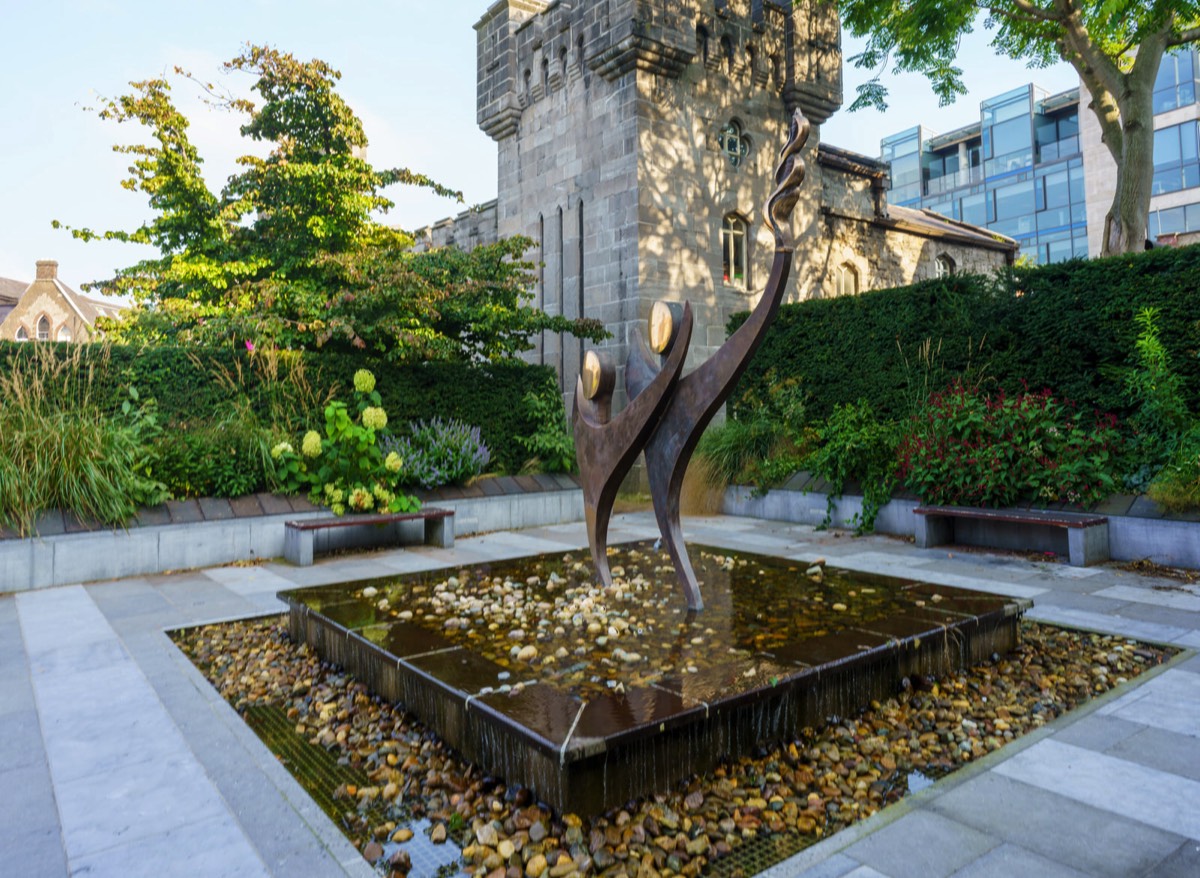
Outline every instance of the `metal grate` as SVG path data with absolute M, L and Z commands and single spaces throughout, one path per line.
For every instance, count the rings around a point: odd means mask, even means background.
M 760 835 L 737 846 L 728 856 L 709 864 L 704 874 L 720 878 L 746 878 L 761 872 L 796 854 L 820 840 L 820 839 L 791 832 L 777 835 Z

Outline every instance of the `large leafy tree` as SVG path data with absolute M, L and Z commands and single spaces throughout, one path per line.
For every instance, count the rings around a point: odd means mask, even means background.
M 340 73 L 321 60 L 301 61 L 271 47 L 249 46 L 223 70 L 251 75 L 254 99 L 234 96 L 177 69 L 175 74 L 203 88 L 211 104 L 245 116 L 240 134 L 268 146 L 266 155 L 245 155 L 220 192 L 211 192 L 202 175 L 202 160 L 188 137 L 189 120 L 174 105 L 166 78 L 134 82 L 131 93 L 101 102 L 100 118 L 142 126 L 150 135 L 146 142 L 113 147 L 134 158 L 122 187 L 147 195 L 153 216 L 137 229 L 96 232 L 83 227 L 70 230 L 76 238 L 117 240 L 151 246 L 157 253 L 92 286 L 108 293 L 131 296 L 138 305 L 131 315 L 107 328 L 117 340 L 271 344 L 286 347 L 333 345 L 371 350 L 397 361 L 424 359 L 493 359 L 517 355 L 539 331 L 565 331 L 596 340 L 606 335 L 597 321 L 551 317 L 528 306 L 533 267 L 519 258 L 531 243 L 519 237 L 467 253 L 447 250 L 413 253 L 411 236 L 376 219 L 394 205 L 382 192 L 395 184 L 424 187 L 461 201 L 461 194 L 405 168 L 376 169 L 365 158 L 367 140 L 360 120 L 335 89 Z
M 1090 97 L 1088 107 L 1097 116 L 1104 141 L 1117 166 L 1115 195 L 1105 221 L 1103 248 L 1104 255 L 1141 250 L 1145 241 L 1153 171 L 1153 130 L 1152 89 L 1165 51 L 1200 40 L 1200 6 L 1193 0 L 914 0 L 839 0 L 845 26 L 854 36 L 867 36 L 866 50 L 852 59 L 858 66 L 882 70 L 892 62 L 896 70 L 924 73 L 944 104 L 965 93 L 956 57 L 960 38 L 973 30 L 982 12 L 984 26 L 996 33 L 991 45 L 1001 54 L 1041 67 L 1061 59 L 1073 65 Z M 851 110 L 866 106 L 885 107 L 887 91 L 877 77 L 861 87 Z

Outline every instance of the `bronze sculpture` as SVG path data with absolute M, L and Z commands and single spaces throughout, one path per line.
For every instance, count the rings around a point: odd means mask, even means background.
M 741 376 L 778 311 L 790 272 L 794 244 L 788 226 L 806 170 L 799 154 L 809 135 L 810 125 L 799 110 L 795 112 L 775 172 L 776 187 L 764 206 L 765 218 L 777 241 L 772 268 L 764 293 L 749 317 L 712 357 L 686 376 L 678 377 L 692 330 L 691 308 L 657 303 L 651 324 L 652 342 L 662 361 L 657 363 L 638 332 L 626 362 L 626 386 L 631 403 L 610 423 L 607 414 L 613 384 L 613 369 L 596 360 L 592 370 L 597 376 L 592 396 L 603 396 L 599 406 L 586 394 L 582 375 L 577 384 L 575 402 L 575 433 L 584 488 L 589 541 L 597 571 L 606 586 L 611 583 L 606 554 L 607 531 L 617 487 L 640 450 L 644 450 L 652 500 L 659 529 L 670 554 L 690 610 L 703 610 L 703 598 L 684 544 L 680 520 L 680 495 L 686 467 L 704 430 Z

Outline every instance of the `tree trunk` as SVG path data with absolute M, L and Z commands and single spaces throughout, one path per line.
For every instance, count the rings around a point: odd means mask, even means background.
M 1146 245 L 1149 207 L 1152 187 L 1154 126 L 1153 120 L 1151 83 L 1131 81 L 1132 77 L 1126 77 L 1126 92 L 1116 97 L 1120 110 L 1122 134 L 1119 155 L 1114 156 L 1117 163 L 1115 191 L 1110 209 L 1106 215 L 1101 256 L 1107 256 L 1142 251 Z
M 1117 164 L 1116 185 L 1112 203 L 1106 215 L 1101 256 L 1143 251 L 1146 243 L 1149 205 L 1153 172 L 1153 128 L 1148 126 L 1140 126 L 1144 129 L 1133 136 L 1127 126 L 1123 146 L 1123 160 Z

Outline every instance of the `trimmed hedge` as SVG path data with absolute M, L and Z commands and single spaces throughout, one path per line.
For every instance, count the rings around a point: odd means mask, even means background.
M 294 353 L 304 362 L 308 382 L 323 398 L 330 390 L 347 399 L 352 389 L 354 371 L 365 367 L 377 376 L 377 387 L 392 424 L 435 417 L 457 419 L 479 427 L 494 460 L 515 473 L 527 457 L 514 437 L 531 435 L 539 425 L 531 419 L 521 399 L 530 391 L 560 399 L 553 368 L 510 361 L 475 365 L 439 362 L 402 367 L 363 356 L 323 351 Z M 87 357 L 97 364 L 92 384 L 99 399 L 114 411 L 118 411 L 130 385 L 136 387 L 142 399 L 156 399 L 160 420 L 167 426 L 209 421 L 238 398 L 240 392 L 217 379 L 220 374 L 235 374 L 240 365 L 243 385 L 252 405 L 262 404 L 257 374 L 246 351 L 210 349 L 108 347 L 106 361 L 99 346 L 88 346 Z M 0 370 L 9 368 L 11 360 L 30 354 L 31 344 L 0 343 Z M 307 424 L 294 424 L 296 432 L 322 424 L 322 412 L 312 411 Z
M 787 378 L 799 379 L 809 395 L 808 414 L 814 421 L 826 419 L 836 405 L 866 398 L 882 418 L 906 416 L 913 385 L 924 377 L 916 352 L 924 339 L 941 348 L 932 391 L 969 369 L 989 386 L 1016 393 L 1025 382 L 1033 390 L 1048 388 L 1086 410 L 1094 408 L 1126 417 L 1131 413 L 1121 377 L 1131 361 L 1137 329 L 1132 316 L 1143 306 L 1157 306 L 1162 341 L 1170 352 L 1173 369 L 1182 377 L 1190 408 L 1197 410 L 1200 396 L 1200 245 L 1117 257 L 1016 268 L 991 278 L 961 275 L 848 297 L 809 300 L 784 306 L 732 397 L 735 401 L 749 390 L 761 398 L 768 387 Z M 730 319 L 729 332 L 740 326 L 748 314 L 739 312 Z

